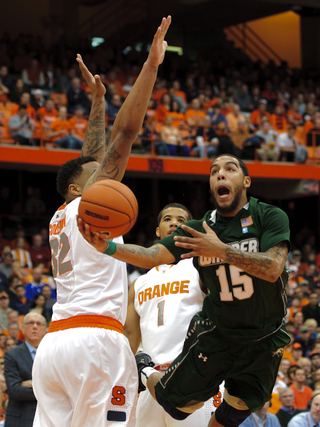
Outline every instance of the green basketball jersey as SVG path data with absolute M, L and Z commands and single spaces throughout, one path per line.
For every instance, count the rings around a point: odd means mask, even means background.
M 218 258 L 195 257 L 193 261 L 203 283 L 210 290 L 203 303 L 203 315 L 210 318 L 221 332 L 229 338 L 248 341 L 261 338 L 275 331 L 281 324 L 286 311 L 285 285 L 280 277 L 275 284 L 253 276 L 234 266 L 222 261 Z M 213 211 L 208 211 L 202 220 L 191 220 L 185 224 L 198 231 L 205 233 L 201 222 L 205 220 L 222 242 L 246 252 L 264 252 L 282 241 L 287 241 L 290 246 L 290 234 L 288 217 L 281 209 L 261 202 L 251 197 L 247 205 L 237 213 L 236 217 L 224 217 Z M 176 261 L 180 260 L 180 255 L 188 250 L 175 246 L 173 236 L 178 234 L 183 236 L 190 235 L 179 227 L 174 234 L 159 241 L 175 256 Z

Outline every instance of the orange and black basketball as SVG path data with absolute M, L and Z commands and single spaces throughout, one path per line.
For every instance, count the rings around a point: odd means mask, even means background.
M 80 217 L 88 224 L 90 225 L 91 231 L 104 233 L 108 239 L 124 235 L 132 228 L 136 221 L 138 213 L 138 204 L 135 196 L 129 187 L 117 181 L 106 179 L 97 182 L 88 187 L 83 193 L 81 199 L 78 212 Z

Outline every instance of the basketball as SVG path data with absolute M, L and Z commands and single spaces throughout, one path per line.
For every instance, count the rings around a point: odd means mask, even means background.
M 118 181 L 106 179 L 97 182 L 88 187 L 83 193 L 80 202 L 78 211 L 79 215 L 86 223 L 90 225 L 91 231 L 104 233 L 108 239 L 124 235 L 132 228 L 136 221 L 138 213 L 138 204 L 135 196 L 130 188 Z

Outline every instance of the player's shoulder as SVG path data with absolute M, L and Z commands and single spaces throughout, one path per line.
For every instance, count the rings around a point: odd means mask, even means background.
M 249 211 L 253 212 L 254 213 L 255 212 L 260 215 L 277 214 L 285 216 L 287 216 L 287 215 L 282 209 L 277 206 L 266 203 L 252 197 L 250 199 L 249 207 Z

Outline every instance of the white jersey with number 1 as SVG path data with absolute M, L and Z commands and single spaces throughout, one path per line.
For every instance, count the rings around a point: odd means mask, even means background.
M 176 264 L 159 266 L 152 269 L 146 274 L 138 278 L 134 285 L 135 294 L 134 307 L 140 318 L 140 326 L 143 351 L 150 355 L 155 364 L 155 368 L 163 372 L 181 351 L 191 318 L 201 309 L 205 295 L 200 289 L 198 272 L 193 266 L 192 259 L 185 259 Z M 206 427 L 212 414 L 221 401 L 223 388 L 221 385 L 219 394 L 205 403 L 204 407 L 198 410 L 183 421 L 178 421 L 171 418 L 157 402 L 153 399 L 148 390 L 140 393 L 137 409 L 137 422 L 136 427 L 195 427 Z

